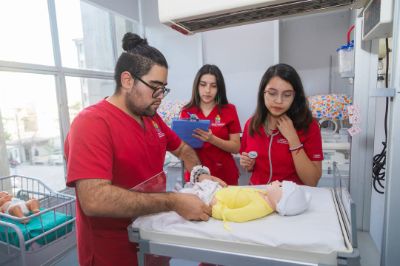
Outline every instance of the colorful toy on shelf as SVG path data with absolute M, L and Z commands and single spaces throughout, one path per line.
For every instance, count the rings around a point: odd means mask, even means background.
M 185 101 L 177 100 L 172 101 L 164 100 L 163 100 L 157 111 L 158 113 L 166 124 L 170 127 L 171 127 L 173 117 L 174 118 L 179 118 L 179 115 L 182 108 L 186 103 Z
M 327 94 L 325 95 L 317 95 L 308 97 L 309 105 L 313 115 L 313 117 L 320 119 L 324 118 L 334 120 L 344 120 L 349 118 L 347 108 L 349 106 L 352 104 L 352 97 L 347 95 L 341 94 Z

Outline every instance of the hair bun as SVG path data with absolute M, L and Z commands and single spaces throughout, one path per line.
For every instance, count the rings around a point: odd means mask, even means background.
M 128 52 L 128 51 L 132 50 L 136 47 L 142 45 L 147 45 L 147 40 L 142 38 L 138 35 L 134 33 L 129 32 L 125 34 L 122 40 L 122 46 L 123 50 Z

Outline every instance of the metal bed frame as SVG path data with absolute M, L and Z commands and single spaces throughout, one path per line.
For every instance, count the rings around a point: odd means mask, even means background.
M 14 176 L 0 177 L 0 191 L 7 191 L 15 197 L 24 200 L 32 198 L 38 199 L 40 203 L 41 212 L 26 217 L 30 219 L 37 217 L 40 219 L 41 228 L 39 229 L 41 233 L 34 237 L 29 234 L 24 238 L 23 232 L 16 224 L 9 222 L 10 218 L 14 223 L 20 223 L 22 219 L 8 215 L 0 212 L 0 223 L 3 233 L 0 237 L 0 265 L 5 265 L 9 266 L 18 265 L 51 265 L 58 261 L 66 253 L 76 246 L 75 222 L 75 197 L 53 191 L 40 180 L 36 178 L 13 175 Z M 54 221 L 61 214 L 72 217 L 71 218 L 46 231 L 44 227 L 42 216 L 46 214 L 47 217 L 53 217 Z M 26 225 L 20 224 L 26 228 Z
M 346 243 L 351 246 L 351 252 L 337 252 L 335 262 L 326 264 L 326 259 L 321 258 L 323 255 L 298 251 L 294 251 L 289 254 L 283 253 L 278 249 L 271 247 L 256 245 L 250 245 L 244 249 L 242 245 L 237 243 L 224 241 L 219 245 L 200 246 L 196 245 L 195 240 L 186 241 L 185 237 L 179 237 L 181 243 L 173 242 L 163 239 L 162 235 L 156 240 L 151 240 L 145 239 L 146 235 L 141 235 L 140 229 L 129 226 L 128 229 L 129 241 L 138 243 L 138 257 L 139 265 L 145 265 L 145 254 L 151 254 L 156 255 L 202 262 L 226 265 L 277 265 L 337 265 L 360 266 L 360 257 L 357 245 L 357 236 L 355 216 L 355 205 L 348 192 L 348 180 L 342 179 L 335 163 L 334 165 L 334 186 L 331 190 L 339 221 L 341 225 L 343 237 Z M 212 240 L 216 243 L 220 240 Z

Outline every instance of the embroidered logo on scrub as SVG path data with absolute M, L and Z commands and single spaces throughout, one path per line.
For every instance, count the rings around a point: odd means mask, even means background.
M 152 121 L 154 127 L 160 139 L 161 138 L 165 136 L 165 133 L 161 131 L 161 130 L 158 125 L 155 121 Z
M 212 126 L 218 127 L 222 127 L 226 124 L 225 123 L 221 123 L 221 119 L 219 115 L 218 114 L 215 118 L 215 122 L 211 124 L 213 125 Z

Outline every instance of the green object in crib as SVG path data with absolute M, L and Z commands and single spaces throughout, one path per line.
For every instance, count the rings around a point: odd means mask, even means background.
M 14 224 L 19 228 L 23 235 L 25 240 L 28 240 L 35 237 L 40 235 L 47 231 L 72 219 L 73 217 L 59 212 L 49 211 L 38 216 L 30 219 L 28 223 L 24 224 L 9 218 L 5 217 L 0 217 L 0 221 Z M 67 225 L 63 226 L 55 231 L 45 235 L 34 241 L 41 245 L 43 245 L 53 241 L 58 238 L 66 234 L 72 230 L 73 223 L 68 223 Z M 0 223 L 0 241 L 5 242 L 18 247 L 20 246 L 19 240 L 17 234 L 13 228 L 4 226 Z M 29 245 L 25 248 L 28 249 Z M 8 236 L 8 242 L 7 239 L 7 234 Z

